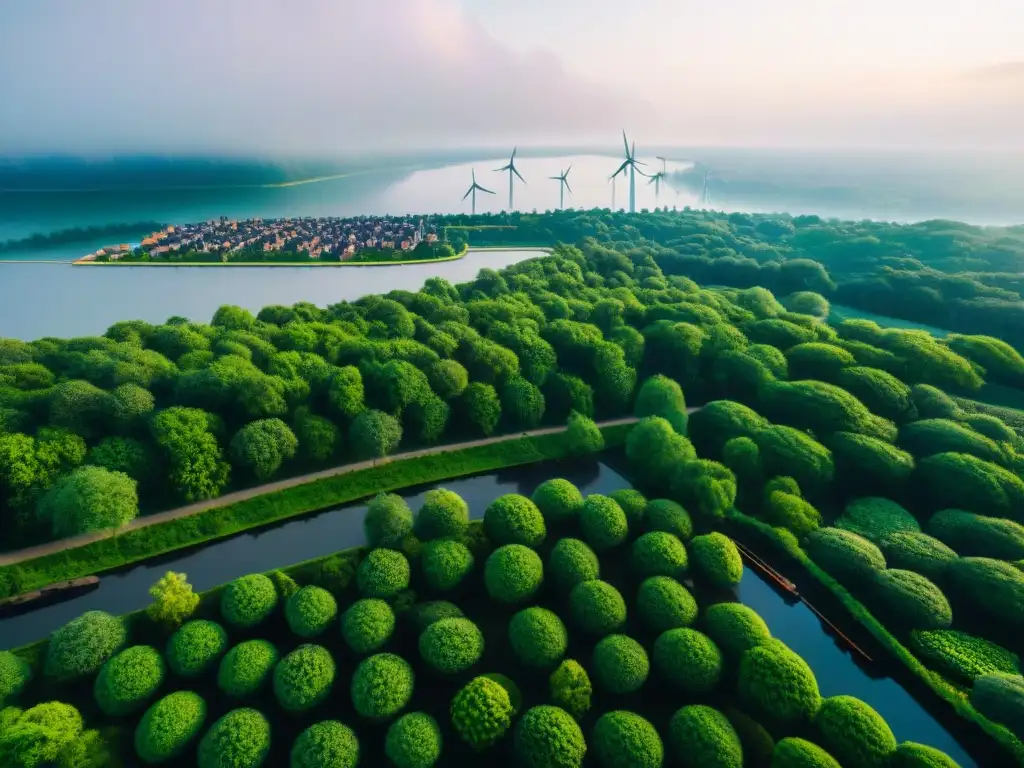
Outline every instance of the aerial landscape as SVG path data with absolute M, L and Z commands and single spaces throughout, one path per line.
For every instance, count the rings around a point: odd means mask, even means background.
M 640 0 L 625 14 L 608 0 L 217 1 L 181 0 L 172 6 L 111 0 L 40 0 L 0 7 L 0 141 L 0 768 L 309 768 L 503 766 L 534 768 L 1005 768 L 1024 765 L 1024 69 L 1019 47 L 1024 5 L 980 0 L 968 14 L 916 0 L 865 0 L 857 6 Z

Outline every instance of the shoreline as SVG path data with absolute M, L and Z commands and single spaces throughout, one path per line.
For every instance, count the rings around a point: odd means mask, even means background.
M 128 261 L 115 261 L 101 262 L 78 259 L 70 262 L 50 262 L 53 263 L 68 263 L 74 266 L 137 267 L 270 267 L 278 268 L 285 267 L 311 267 L 322 268 L 345 267 L 401 266 L 449 262 L 459 260 L 474 252 L 523 251 L 535 251 L 541 253 L 550 253 L 551 246 L 477 246 L 471 247 L 467 244 L 460 253 L 453 256 L 434 259 L 422 259 L 414 260 L 356 262 L 350 261 L 328 262 L 313 260 L 306 262 L 179 262 L 157 261 L 142 262 Z M 7 260 L 11 263 L 42 263 L 42 260 L 27 260 L 20 262 Z

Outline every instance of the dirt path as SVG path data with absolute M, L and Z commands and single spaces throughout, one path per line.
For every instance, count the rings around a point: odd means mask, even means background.
M 137 518 L 119 532 L 146 527 L 189 516 L 214 508 L 223 507 L 262 495 L 392 462 L 476 447 L 498 444 L 526 436 L 534 437 L 564 432 L 565 426 L 540 429 L 459 443 L 450 444 L 396 454 L 379 459 L 347 464 L 230 493 L 216 498 Z M 83 546 L 109 537 L 111 533 L 102 531 L 55 541 L 11 552 L 0 554 L 0 566 L 9 566 L 40 557 Z M 633 423 L 638 420 L 633 417 L 599 422 L 599 427 L 609 427 Z M 687 408 L 688 413 L 697 409 Z

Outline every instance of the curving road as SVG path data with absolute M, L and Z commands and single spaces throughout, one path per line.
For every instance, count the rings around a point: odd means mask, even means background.
M 565 432 L 566 426 L 559 426 L 440 446 L 400 453 L 379 459 L 346 464 L 324 470 L 284 479 L 227 494 L 222 496 L 135 519 L 126 528 L 120 529 L 116 532 L 142 528 L 189 516 L 214 508 L 226 506 L 262 495 L 392 462 L 476 447 L 497 444 L 527 436 L 533 437 Z M 0 553 L 0 566 L 13 565 L 36 558 L 83 546 L 111 536 L 109 531 L 101 531 L 51 542 L 7 553 Z M 602 428 L 634 423 L 639 420 L 634 416 L 597 423 Z M 698 408 L 687 408 L 689 414 Z

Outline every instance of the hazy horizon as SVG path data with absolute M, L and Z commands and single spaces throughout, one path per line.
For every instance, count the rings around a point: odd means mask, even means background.
M 344 158 L 358 153 L 552 146 L 614 149 L 623 127 L 638 146 L 1009 152 L 1024 151 L 1024 58 L 1018 34 L 1024 26 L 1024 5 L 1014 0 L 979 0 L 971 5 L 939 9 L 925 0 L 863 0 L 854 11 L 807 0 L 738 0 L 723 6 L 695 0 L 639 0 L 628 7 L 610 0 L 519 0 L 379 0 L 371 4 L 345 0 L 179 0 L 173 6 L 118 0 L 36 0 L 0 8 L 0 86 L 0 155 L 201 155 Z

